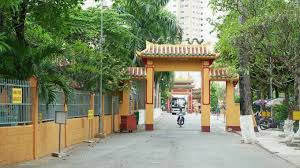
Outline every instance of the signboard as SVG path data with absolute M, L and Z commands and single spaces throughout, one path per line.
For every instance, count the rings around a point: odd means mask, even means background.
M 12 103 L 15 104 L 22 104 L 22 88 L 13 88 L 12 91 Z
M 271 112 L 267 111 L 264 111 L 261 113 L 262 117 L 271 117 Z
M 88 110 L 88 119 L 90 120 L 94 118 L 94 110 Z
M 293 111 L 293 113 L 292 117 L 294 121 L 300 121 L 300 111 Z
M 55 114 L 55 123 L 60 124 L 66 124 L 67 114 L 67 112 L 63 111 L 56 111 Z

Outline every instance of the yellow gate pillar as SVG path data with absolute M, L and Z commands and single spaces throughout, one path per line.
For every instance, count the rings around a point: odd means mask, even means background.
M 202 132 L 210 132 L 210 67 L 209 69 L 210 64 L 209 61 L 205 61 L 203 62 L 202 73 L 202 97 L 201 116 L 201 128 Z
M 234 98 L 234 87 L 235 87 L 233 82 L 231 81 L 226 81 L 226 130 L 230 130 L 229 129 L 236 131 L 240 131 L 240 113 L 237 107 L 239 107 L 235 105 Z
M 126 84 L 129 86 L 127 87 L 123 90 L 123 91 L 121 95 L 122 96 L 121 100 L 122 100 L 120 104 L 120 117 L 123 116 L 128 116 L 130 113 L 130 108 L 129 110 L 130 104 L 130 98 L 131 90 L 131 86 L 130 82 L 127 81 Z
M 146 71 L 146 77 L 147 75 L 146 84 L 146 111 L 145 126 L 145 130 L 147 131 L 151 131 L 154 129 L 153 124 L 154 118 L 153 113 L 154 109 L 153 102 L 153 92 L 154 74 L 154 68 L 153 61 L 151 60 L 147 60 Z
M 39 103 L 38 98 L 38 81 L 36 77 L 31 77 L 29 80 L 30 85 L 31 97 L 32 106 L 31 113 L 32 117 L 33 135 L 33 159 L 37 159 L 38 157 L 38 126 L 39 128 L 38 119 L 38 107 Z

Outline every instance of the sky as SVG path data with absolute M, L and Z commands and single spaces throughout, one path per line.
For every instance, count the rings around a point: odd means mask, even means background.
M 99 3 L 98 1 L 96 4 L 95 0 L 86 0 L 83 6 L 84 9 L 86 9 L 90 7 L 94 7 L 100 4 Z M 104 0 L 104 5 L 111 6 L 112 5 L 112 1 L 110 0 Z
M 194 81 L 195 88 L 200 88 L 201 86 L 201 73 L 199 72 L 175 72 L 175 78 L 184 78 L 188 79 L 188 77 L 192 78 Z M 86 9 L 90 7 L 94 7 L 100 4 L 98 3 L 100 2 L 96 3 L 95 0 L 86 0 L 84 5 L 83 6 L 84 9 Z M 104 4 L 108 6 L 111 6 L 112 5 L 112 1 L 110 0 L 104 0 Z

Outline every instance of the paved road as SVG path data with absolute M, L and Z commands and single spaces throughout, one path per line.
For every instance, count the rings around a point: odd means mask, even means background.
M 54 168 L 85 168 L 89 167 L 114 168 L 206 168 L 293 168 L 294 166 L 283 160 L 269 153 L 255 145 L 250 145 L 240 144 L 240 136 L 233 134 L 224 132 L 224 124 L 222 119 L 217 120 L 215 117 L 212 117 L 212 133 L 201 133 L 199 129 L 200 121 L 200 116 L 190 115 L 186 117 L 186 124 L 183 128 L 179 128 L 175 123 L 176 117 L 169 114 L 164 114 L 156 125 L 156 130 L 152 132 L 141 132 L 129 134 L 120 134 L 114 135 L 106 140 L 101 142 L 95 146 L 80 145 L 70 151 L 70 155 L 64 159 L 60 159 L 48 157 L 35 161 L 28 162 L 10 167 L 23 168 L 33 168 L 37 167 Z

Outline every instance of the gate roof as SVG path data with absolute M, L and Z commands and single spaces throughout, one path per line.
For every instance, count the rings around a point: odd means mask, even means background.
M 128 70 L 128 75 L 130 75 L 132 79 L 146 79 L 146 71 L 145 67 L 128 67 L 127 72 Z
M 210 80 L 213 81 L 238 81 L 239 79 L 239 75 L 235 73 L 230 73 L 228 69 L 224 68 L 219 68 L 215 69 L 213 67 L 210 71 Z
M 209 49 L 208 45 L 204 44 L 180 44 L 176 45 L 166 44 L 154 44 L 147 42 L 146 49 L 139 53 L 140 58 L 190 58 L 207 59 L 211 60 L 212 59 L 216 59 L 219 55 L 213 52 Z

